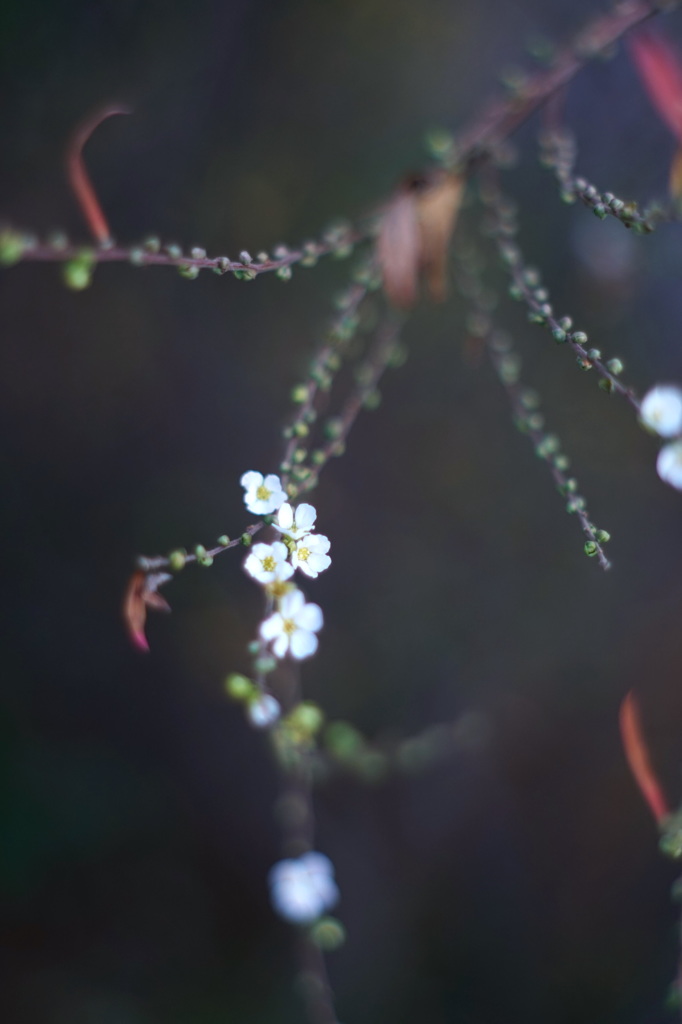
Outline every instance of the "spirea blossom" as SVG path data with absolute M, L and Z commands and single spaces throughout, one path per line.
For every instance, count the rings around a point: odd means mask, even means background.
M 244 502 L 249 512 L 258 515 L 268 515 L 279 509 L 282 503 L 286 501 L 286 495 L 282 487 L 280 478 L 274 474 L 270 474 L 264 477 L 261 473 L 250 471 L 242 475 L 240 482 L 245 491 Z
M 270 545 L 262 543 L 255 544 L 251 549 L 244 563 L 244 570 L 259 583 L 267 584 L 288 579 L 293 575 L 294 567 L 288 561 L 288 549 L 284 543 L 277 541 Z
M 327 536 L 311 534 L 298 542 L 292 554 L 292 565 L 314 579 L 331 564 L 331 559 L 327 553 L 330 547 L 330 542 Z
M 662 480 L 678 490 L 682 490 L 682 440 L 678 440 L 664 446 L 660 451 L 657 460 L 657 470 L 659 475 Z
M 314 654 L 318 646 L 318 640 L 315 634 L 320 630 L 323 624 L 323 613 L 317 604 L 307 603 L 301 591 L 295 590 L 284 595 L 280 602 L 278 611 L 262 622 L 260 629 L 260 637 L 268 642 L 272 642 L 272 649 L 275 656 L 281 659 L 288 653 L 296 659 L 304 659 Z
M 311 533 L 317 516 L 316 510 L 311 504 L 301 503 L 295 509 L 286 501 L 279 509 L 273 525 L 276 529 L 295 540 L 299 540 Z
M 339 891 L 334 879 L 334 871 L 332 863 L 325 855 L 315 852 L 309 852 L 295 859 L 288 859 L 280 861 L 273 866 L 268 875 L 272 905 L 276 912 L 287 921 L 298 924 L 307 924 L 314 921 L 336 904 L 339 897 Z
M 658 385 L 650 390 L 642 400 L 640 411 L 641 421 L 652 430 L 663 437 L 673 437 L 682 433 L 682 389 L 674 385 Z
M 246 715 L 252 725 L 256 728 L 264 729 L 279 719 L 281 712 L 281 707 L 278 701 L 272 696 L 268 694 L 261 694 L 260 696 L 249 702 L 246 708 Z

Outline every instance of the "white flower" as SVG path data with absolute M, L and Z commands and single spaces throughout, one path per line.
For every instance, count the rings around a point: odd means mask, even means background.
M 331 564 L 331 559 L 327 553 L 330 547 L 330 540 L 324 535 L 310 535 L 297 543 L 296 547 L 292 554 L 292 564 L 307 575 L 314 578 Z
M 254 545 L 244 563 L 244 570 L 260 583 L 265 584 L 288 579 L 293 575 L 294 567 L 287 561 L 288 555 L 288 549 L 284 543 L 277 541 L 271 545 L 260 543 Z
M 279 702 L 272 696 L 268 694 L 263 694 L 258 697 L 247 704 L 246 713 L 249 720 L 254 727 L 262 729 L 266 728 L 278 720 L 281 713 L 281 708 Z
M 276 912 L 285 919 L 293 923 L 306 924 L 314 921 L 326 911 L 335 905 L 339 897 L 339 891 L 334 879 L 334 871 L 332 863 L 325 855 L 315 852 L 309 852 L 296 859 L 281 860 L 273 866 L 268 875 L 272 905 Z
M 311 533 L 317 516 L 315 508 L 309 504 L 305 503 L 299 504 L 294 510 L 290 504 L 285 502 L 279 509 L 276 519 L 273 525 L 276 529 L 295 540 L 299 540 Z
M 665 445 L 660 451 L 657 460 L 657 468 L 658 474 L 662 480 L 677 489 L 682 490 L 682 439 Z
M 261 624 L 260 635 L 265 641 L 272 642 L 272 650 L 276 657 L 281 659 L 289 652 L 295 659 L 302 659 L 311 656 L 317 650 L 318 640 L 315 634 L 323 626 L 323 617 L 321 609 L 315 604 L 306 604 L 304 596 L 301 591 L 295 590 L 284 595 L 280 602 L 279 610 Z
M 663 437 L 672 437 L 682 433 L 682 389 L 674 385 L 658 385 L 650 390 L 642 400 L 640 412 L 641 421 L 648 427 Z
M 276 511 L 287 499 L 279 477 L 272 473 L 264 478 L 262 474 L 254 471 L 250 471 L 242 475 L 240 482 L 245 491 L 244 501 L 249 512 L 258 515 L 266 515 Z

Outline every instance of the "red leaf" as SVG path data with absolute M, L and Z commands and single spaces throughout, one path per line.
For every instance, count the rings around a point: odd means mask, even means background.
M 125 108 L 112 106 L 100 111 L 80 124 L 73 135 L 67 153 L 67 173 L 69 181 L 87 224 L 96 241 L 101 245 L 111 241 L 109 227 L 86 170 L 82 157 L 82 149 L 96 128 L 107 118 L 116 114 L 126 114 L 131 112 Z
M 622 702 L 619 717 L 621 736 L 628 764 L 638 786 L 655 819 L 659 825 L 669 816 L 670 812 L 666 799 L 651 764 L 648 749 L 642 732 L 638 706 L 634 693 L 630 691 Z
M 677 139 L 682 143 L 682 58 L 667 40 L 649 29 L 641 30 L 631 36 L 629 42 L 631 55 L 640 78 L 655 109 Z
M 133 643 L 138 649 L 148 652 L 149 648 L 145 633 L 147 608 L 169 612 L 171 609 L 164 597 L 157 592 L 157 588 L 172 578 L 169 574 L 159 573 L 147 574 L 140 570 L 136 570 L 132 575 L 125 593 L 122 611 L 129 635 Z

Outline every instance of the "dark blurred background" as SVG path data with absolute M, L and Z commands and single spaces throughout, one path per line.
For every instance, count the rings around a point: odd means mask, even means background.
M 333 569 L 307 588 L 327 616 L 320 654 L 304 668 L 305 693 L 375 737 L 410 734 L 442 719 L 469 722 L 474 738 L 434 772 L 372 788 L 339 780 L 318 794 L 319 847 L 335 860 L 349 942 L 329 963 L 340 1019 L 349 1024 L 425 1021 L 446 1024 L 645 1024 L 674 1019 L 664 1003 L 678 957 L 678 912 L 669 899 L 675 868 L 658 857 L 656 830 L 624 764 L 617 729 L 619 701 L 636 686 L 656 766 L 675 805 L 681 796 L 682 497 L 657 480 L 655 442 L 641 431 L 625 404 L 607 396 L 514 307 L 503 314 L 526 354 L 528 381 L 543 392 L 549 427 L 559 432 L 598 525 L 612 532 L 610 575 L 583 556 L 581 535 L 526 441 L 512 428 L 505 397 L 487 364 L 473 369 L 462 357 L 465 311 L 454 297 L 442 308 L 419 308 L 408 325 L 409 363 L 386 379 L 381 409 L 360 419 L 345 456 L 326 471 L 315 502 L 334 557 Z M 206 273 L 190 283 L 171 270 L 102 266 L 85 293 L 68 292 L 55 265 L 18 265 L 0 276 L 0 440 L 5 654 L 0 691 L 0 1020 L 12 1024 L 291 1024 L 303 1018 L 291 981 L 290 931 L 268 909 L 265 877 L 280 853 L 272 809 L 278 786 L 265 741 L 223 695 L 226 672 L 249 669 L 245 650 L 259 616 L 258 594 L 243 576 L 238 552 L 180 576 L 167 591 L 174 614 L 151 619 L 149 657 L 132 650 L 120 621 L 120 600 L 134 557 L 236 533 L 247 523 L 237 479 L 246 470 L 275 468 L 289 395 L 348 275 L 348 263 L 327 261 L 284 284 L 268 274 L 250 285 Z M 87 146 L 87 162 L 117 239 L 130 244 L 149 234 L 228 256 L 316 236 L 337 216 L 358 216 L 424 160 L 424 132 L 463 125 L 497 87 L 496 77 L 541 37 L 561 39 L 606 5 L 582 0 L 194 0 L 4 0 L 0 5 L 0 217 L 44 234 L 54 227 L 88 239 L 62 170 L 66 142 L 75 124 L 102 104 L 128 102 L 134 115 L 105 122 Z M 641 391 L 660 380 L 682 379 L 680 227 L 642 238 L 558 201 L 554 181 L 537 163 L 534 121 L 518 137 L 520 161 L 507 183 L 521 205 L 521 244 L 543 273 L 559 313 L 569 313 Z M 566 114 L 580 141 L 579 169 L 621 196 L 646 200 L 664 193 L 673 146 L 623 52 L 588 68 L 569 90 Z M 682 15 L 666 18 L 665 30 L 682 45 Z

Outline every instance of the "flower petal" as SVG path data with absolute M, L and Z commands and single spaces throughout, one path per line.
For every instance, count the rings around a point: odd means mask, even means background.
M 324 620 L 321 608 L 317 604 L 311 603 L 307 603 L 294 617 L 295 622 L 299 629 L 316 632 L 322 628 Z
M 276 612 L 261 623 L 259 632 L 262 639 L 269 641 L 283 634 L 284 625 L 282 615 L 278 612 Z
M 280 506 L 277 515 L 277 520 L 273 525 L 278 529 L 284 532 L 288 532 L 291 528 L 293 524 L 294 518 L 292 506 L 287 501 Z
M 295 518 L 297 531 L 310 531 L 316 519 L 317 513 L 315 508 L 311 505 L 306 503 L 302 503 L 297 506 L 295 512 Z
M 250 471 L 245 473 L 244 473 L 240 479 L 241 486 L 248 490 L 254 489 L 260 486 L 263 482 L 263 478 L 262 474 L 255 471 Z
M 291 652 L 293 657 L 300 660 L 308 657 L 316 652 L 318 645 L 318 640 L 314 633 L 308 631 L 303 629 L 297 629 L 291 636 L 290 640 Z
M 296 589 L 285 595 L 280 602 L 280 611 L 282 619 L 296 619 L 297 615 L 305 604 L 305 599 L 303 594 L 300 590 Z
M 279 659 L 284 658 L 289 648 L 289 635 L 283 632 L 278 635 L 273 644 L 272 649 L 275 656 Z

